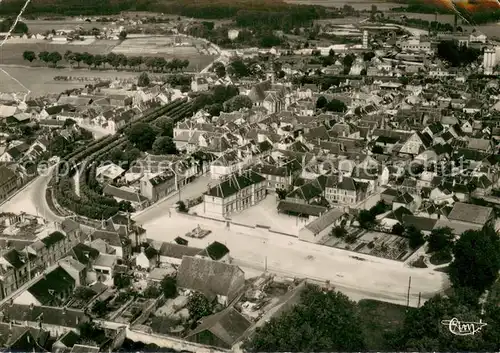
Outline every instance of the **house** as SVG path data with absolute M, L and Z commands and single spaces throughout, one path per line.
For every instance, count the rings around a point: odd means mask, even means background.
M 22 157 L 26 154 L 29 149 L 30 146 L 24 143 L 17 145 L 10 148 L 0 155 L 0 162 L 16 162 L 22 159 Z
M 159 260 L 162 264 L 166 263 L 174 265 L 180 265 L 184 256 L 195 256 L 203 251 L 203 249 L 199 248 L 190 247 L 186 245 L 182 245 L 174 243 L 170 243 L 164 242 L 161 246 L 158 251 L 159 256 Z
M 203 258 L 184 256 L 178 270 L 177 279 L 177 286 L 182 289 L 193 290 L 201 292 L 207 297 L 215 300 L 219 303 L 226 306 L 239 296 L 242 292 L 245 282 L 244 272 L 237 266 Z
M 25 290 L 13 300 L 14 304 L 42 306 L 46 305 L 51 306 L 61 306 L 69 299 L 76 285 L 76 283 L 72 276 L 65 271 L 62 267 L 58 267 L 54 270 L 44 275 L 40 279 Z
M 188 341 L 215 347 L 219 347 L 225 349 L 231 349 L 232 347 L 253 324 L 241 314 L 233 307 L 228 307 L 220 312 L 204 318 L 200 325 L 186 335 L 184 339 Z
M 14 248 L 3 251 L 0 257 L 0 289 L 1 291 L 0 296 L 2 299 L 14 292 L 25 283 L 27 282 L 36 275 L 36 270 L 31 269 L 30 262 L 34 265 L 35 256 L 25 251 L 20 251 Z
M 298 236 L 300 240 L 316 243 L 321 242 L 324 238 L 328 236 L 332 228 L 339 226 L 344 222 L 346 218 L 344 217 L 345 213 L 342 209 L 338 208 L 334 208 L 326 212 L 316 219 L 309 223 L 303 228 L 299 230 L 299 234 Z
M 390 188 L 386 188 L 381 194 L 380 193 L 381 199 L 384 203 L 388 205 L 392 205 L 395 199 L 399 196 L 400 192 L 398 190 Z
M 59 266 L 67 272 L 75 281 L 75 286 L 85 286 L 87 283 L 87 270 L 86 266 L 69 256 L 58 262 Z
M 392 210 L 396 210 L 400 207 L 404 207 L 412 212 L 416 211 L 419 205 L 416 198 L 406 192 L 407 193 L 402 193 L 397 196 L 394 200 L 392 204 Z
M 96 180 L 97 180 L 102 183 L 109 183 L 117 181 L 117 179 L 121 177 L 125 172 L 126 171 L 119 166 L 113 163 L 111 163 L 103 166 L 99 166 L 96 170 Z
M 493 208 L 471 204 L 459 202 L 454 204 L 453 208 L 447 218 L 451 221 L 457 221 L 461 222 L 470 223 L 476 225 L 484 226 L 488 224 L 495 219 Z
M 44 269 L 58 262 L 61 258 L 65 257 L 72 248 L 74 246 L 80 242 L 79 235 L 80 234 L 78 230 L 64 234 L 62 229 L 57 231 L 47 230 L 47 235 L 29 245 L 28 250 L 31 254 L 36 255 L 36 268 L 40 269 Z
M 158 251 L 154 248 L 151 246 L 146 247 L 148 248 L 142 247 L 141 248 L 141 252 L 136 256 L 135 261 L 137 267 L 144 269 L 150 269 L 155 268 L 158 262 Z
M 140 183 L 140 191 L 141 195 L 149 199 L 150 201 L 155 202 L 162 198 L 166 197 L 173 192 L 177 190 L 176 174 L 172 170 L 168 170 L 151 178 L 151 174 L 147 174 L 142 177 Z
M 108 97 L 110 105 L 115 106 L 124 107 L 129 106 L 132 104 L 132 100 L 133 98 L 124 94 L 123 95 L 119 94 L 109 95 Z
M 10 169 L 3 165 L 0 165 L 0 203 L 1 203 L 9 197 L 20 185 L 21 179 Z
M 409 137 L 403 144 L 403 145 L 399 151 L 399 153 L 404 154 L 409 154 L 415 156 L 419 154 L 424 150 L 430 147 L 433 141 L 431 136 L 426 133 L 416 132 Z
M 293 179 L 300 170 L 300 164 L 295 159 L 281 166 L 278 166 L 265 163 L 259 164 L 252 168 L 254 171 L 265 178 L 267 181 L 267 190 L 275 192 L 277 189 L 288 190 L 292 187 L 293 183 Z
M 31 329 L 41 329 L 49 332 L 51 337 L 58 337 L 63 335 L 69 331 L 77 332 L 77 328 L 79 324 L 90 321 L 89 316 L 81 310 L 62 307 L 39 306 L 27 305 L 20 305 L 13 303 L 9 305 L 5 305 L 2 309 L 4 316 L 4 321 L 7 317 L 10 323 L 18 325 L 22 325 Z
M 70 250 L 69 255 L 82 264 L 86 267 L 88 271 L 93 271 L 93 264 L 95 260 L 99 257 L 99 251 L 85 244 L 79 243 Z
M 473 115 L 481 112 L 483 104 L 481 101 L 474 99 L 472 99 L 468 101 L 463 109 L 463 112 L 467 114 Z
M 146 197 L 142 196 L 139 192 L 129 187 L 124 186 L 120 187 L 116 187 L 109 184 L 106 184 L 103 189 L 103 194 L 115 198 L 118 202 L 122 201 L 126 201 L 130 202 L 132 206 L 135 210 L 139 210 L 143 209 L 147 207 L 149 203 L 149 201 Z
M 76 343 L 80 341 L 80 337 L 81 338 L 79 334 L 73 331 L 68 331 L 57 339 L 57 341 L 53 343 L 52 348 L 52 352 L 57 352 L 60 350 L 64 351 L 66 349 L 71 349 Z
M 39 347 L 44 345 L 46 343 L 48 336 L 47 332 L 35 329 L 31 329 L 23 325 L 14 325 L 11 323 L 0 323 L 0 349 L 5 352 L 33 352 L 38 351 Z
M 204 196 L 204 213 L 207 213 L 222 217 L 228 217 L 231 213 L 241 211 L 254 205 L 262 200 L 266 197 L 266 179 L 259 174 L 251 170 L 247 170 L 241 173 L 236 173 L 231 175 L 225 180 L 215 186 L 208 189 Z
M 331 204 L 335 204 L 353 206 L 366 198 L 369 183 L 359 182 L 350 177 L 344 177 L 341 172 L 338 176 L 332 176 L 328 177 L 325 187 L 325 197 Z
M 201 77 L 194 77 L 191 83 L 191 90 L 194 92 L 199 92 L 208 91 L 209 87 L 208 86 L 208 82 L 205 78 Z
M 118 261 L 118 257 L 116 255 L 106 254 L 101 253 L 96 259 L 93 265 L 94 270 L 98 275 L 98 280 L 105 281 L 113 277 L 113 270 Z

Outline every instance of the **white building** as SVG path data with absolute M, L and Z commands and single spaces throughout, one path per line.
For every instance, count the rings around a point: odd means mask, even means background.
M 484 50 L 483 64 L 484 74 L 489 75 L 491 75 L 496 64 L 496 50 L 492 48 L 488 48 Z

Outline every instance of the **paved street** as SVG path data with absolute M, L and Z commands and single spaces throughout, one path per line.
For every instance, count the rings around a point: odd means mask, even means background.
M 176 204 L 180 200 L 184 200 L 194 198 L 200 195 L 207 190 L 207 187 L 211 180 L 207 174 L 196 179 L 191 183 L 181 189 L 180 194 L 176 193 L 152 206 L 147 209 L 132 216 L 133 219 L 139 224 L 147 224 L 160 218 L 168 214 L 168 210 Z
M 24 212 L 30 214 L 42 216 L 50 222 L 57 221 L 62 221 L 64 218 L 57 216 L 51 211 L 46 202 L 45 195 L 45 191 L 50 180 L 50 173 L 46 173 L 47 175 L 38 177 L 30 184 L 19 192 L 12 198 L 1 206 L 0 207 L 0 212 L 10 212 L 17 213 Z
M 238 227 L 232 224 L 228 230 L 223 223 L 179 214 L 173 211 L 170 216 L 167 214 L 154 220 L 150 216 L 148 221 L 143 223 L 149 238 L 161 241 L 171 241 L 178 236 L 184 237 L 186 233 L 199 225 L 204 229 L 208 229 L 213 232 L 204 239 L 188 239 L 191 246 L 204 247 L 215 240 L 227 245 L 236 263 L 244 269 L 263 271 L 266 267 L 269 272 L 289 277 L 308 278 L 324 282 L 329 280 L 331 284 L 355 300 L 366 298 L 377 299 L 405 305 L 409 278 L 412 277 L 411 294 L 411 305 L 417 305 L 419 292 L 421 292 L 423 301 L 444 288 L 447 283 L 446 274 L 425 269 L 409 268 L 402 263 L 389 261 L 373 257 L 360 258 L 354 253 L 324 246 L 302 242 L 296 238 L 252 228 Z
M 322 282 L 329 281 L 334 286 L 355 300 L 366 298 L 376 299 L 406 305 L 409 276 L 413 277 L 409 304 L 416 307 L 420 291 L 424 301 L 447 285 L 447 277 L 444 273 L 423 269 L 410 268 L 401 263 L 370 257 L 361 259 L 354 253 L 324 246 L 303 242 L 294 237 L 272 233 L 264 230 L 231 225 L 229 230 L 222 222 L 182 215 L 172 211 L 169 215 L 168 209 L 180 199 L 175 195 L 132 217 L 147 230 L 147 237 L 161 241 L 171 241 L 178 236 L 183 236 L 198 225 L 213 232 L 204 239 L 188 239 L 191 246 L 204 247 L 215 240 L 227 244 L 236 263 L 245 270 L 254 273 L 262 272 L 266 269 L 272 273 L 289 277 L 308 278 Z M 207 176 L 187 186 L 181 193 L 181 198 L 184 199 L 198 195 L 205 190 L 209 181 Z M 378 198 L 374 196 L 371 206 Z

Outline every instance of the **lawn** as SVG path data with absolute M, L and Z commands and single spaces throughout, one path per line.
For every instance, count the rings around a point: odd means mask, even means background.
M 407 308 L 399 305 L 372 300 L 360 300 L 358 304 L 360 312 L 361 323 L 365 338 L 366 345 L 369 350 L 378 350 L 385 351 L 389 350 L 386 334 L 392 333 L 402 326 L 405 318 Z M 409 310 L 414 310 L 410 308 Z

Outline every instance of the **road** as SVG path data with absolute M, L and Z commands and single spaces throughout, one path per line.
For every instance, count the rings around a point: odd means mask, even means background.
M 8 212 L 17 213 L 24 212 L 30 214 L 41 216 L 50 222 L 60 222 L 65 219 L 56 215 L 52 212 L 47 204 L 45 197 L 45 191 L 49 182 L 51 177 L 51 173 L 47 172 L 43 175 L 38 177 L 30 184 L 20 191 L 8 201 L 1 206 L 0 207 L 0 212 Z
M 372 257 L 362 260 L 355 253 L 325 246 L 303 242 L 294 237 L 269 232 L 264 230 L 231 225 L 229 230 L 223 223 L 166 211 L 179 200 L 174 196 L 154 207 L 141 212 L 133 218 L 146 229 L 148 238 L 160 241 L 172 241 L 178 236 L 182 237 L 198 225 L 213 232 L 204 239 L 188 238 L 190 246 L 203 247 L 216 240 L 227 245 L 235 262 L 243 269 L 254 273 L 266 270 L 275 274 L 288 277 L 307 278 L 321 282 L 330 281 L 331 284 L 354 300 L 366 299 L 374 299 L 406 305 L 409 279 L 411 276 L 410 305 L 416 306 L 421 291 L 422 302 L 448 286 L 447 274 L 426 269 L 409 268 L 402 263 Z M 185 198 L 202 192 L 208 180 L 200 180 L 190 185 L 183 191 Z
M 79 124 L 80 127 L 91 132 L 93 135 L 94 139 L 98 139 L 106 136 L 111 134 L 107 129 L 93 125 L 83 124 Z
M 139 224 L 147 224 L 165 216 L 172 207 L 180 200 L 184 200 L 197 197 L 207 190 L 208 185 L 211 181 L 207 174 L 196 179 L 191 183 L 181 189 L 179 198 L 179 193 L 176 193 L 160 201 L 152 206 L 141 212 L 136 213 L 131 217 Z

